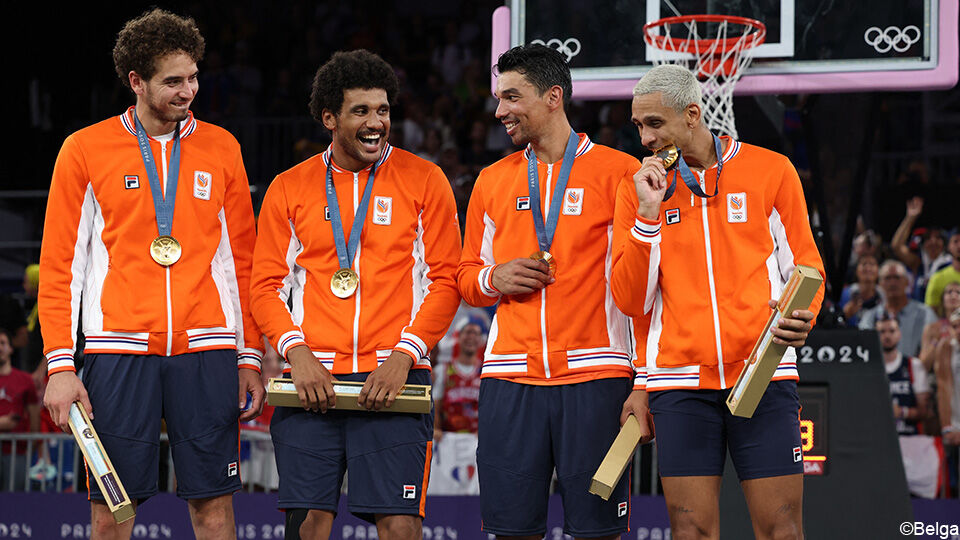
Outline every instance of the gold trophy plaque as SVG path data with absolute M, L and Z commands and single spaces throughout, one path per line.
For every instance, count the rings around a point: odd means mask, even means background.
M 728 408 L 733 415 L 748 418 L 752 417 L 756 408 L 788 347 L 787 345 L 774 343 L 771 331 L 782 317 L 787 316 L 794 311 L 808 309 L 824 279 L 816 269 L 808 266 L 797 266 L 786 286 L 776 307 L 767 322 L 745 366 L 733 387 L 726 401 Z
M 641 439 L 640 424 L 633 414 L 629 415 L 596 472 L 592 478 L 589 492 L 599 496 L 605 500 L 608 500 L 630 462 Z
M 97 483 L 116 522 L 121 523 L 134 517 L 136 512 L 135 507 L 126 492 L 87 414 L 79 402 L 74 402 L 69 408 L 69 424 L 75 438 L 81 450 L 91 474 Z
M 333 385 L 336 398 L 335 410 L 348 410 L 370 412 L 414 413 L 425 414 L 430 413 L 432 400 L 431 389 L 430 385 L 404 385 L 401 389 L 392 406 L 378 410 L 365 408 L 358 403 L 358 397 L 364 383 L 359 381 L 334 381 Z M 302 407 L 296 389 L 292 380 L 287 378 L 270 378 L 267 385 L 267 403 L 273 406 Z

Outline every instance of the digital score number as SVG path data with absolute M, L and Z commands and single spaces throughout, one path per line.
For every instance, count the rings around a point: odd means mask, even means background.
M 805 475 L 823 475 L 827 474 L 828 450 L 827 445 L 829 428 L 828 423 L 828 386 L 823 384 L 799 384 L 798 391 L 802 409 L 800 415 L 801 448 L 803 453 L 804 471 Z

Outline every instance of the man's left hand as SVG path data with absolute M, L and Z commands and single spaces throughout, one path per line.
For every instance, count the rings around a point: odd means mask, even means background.
M 239 408 L 242 409 L 246 401 L 246 394 L 249 392 L 252 397 L 252 402 L 248 410 L 242 412 L 239 418 L 239 422 L 246 422 L 252 420 L 260 415 L 264 406 L 265 388 L 258 372 L 252 369 L 244 368 L 239 368 Z
M 395 350 L 386 361 L 370 373 L 358 397 L 358 403 L 368 409 L 380 410 L 385 407 L 389 408 L 394 402 L 398 394 L 406 381 L 408 373 L 413 364 L 413 360 L 409 355 Z
M 774 336 L 773 341 L 774 343 L 797 347 L 802 347 L 813 325 L 814 313 L 808 310 L 794 310 L 789 317 L 785 316 L 781 317 L 776 326 L 771 329 Z M 767 303 L 771 309 L 776 309 L 777 301 L 771 300 Z

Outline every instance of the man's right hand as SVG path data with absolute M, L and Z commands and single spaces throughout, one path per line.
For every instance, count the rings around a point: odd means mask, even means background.
M 305 409 L 324 412 L 335 406 L 335 393 L 333 387 L 333 376 L 320 362 L 306 345 L 299 345 L 287 351 L 287 360 L 291 366 L 291 378 L 297 391 L 301 404 Z
M 86 390 L 74 371 L 65 371 L 51 375 L 46 388 L 43 401 L 50 414 L 53 421 L 65 432 L 69 433 L 69 409 L 74 402 L 79 401 L 90 418 L 94 417 L 91 404 Z
M 535 260 L 531 258 L 517 258 L 506 263 L 497 265 L 492 272 L 491 281 L 494 287 L 503 295 L 527 294 L 539 290 L 556 280 L 550 276 L 548 264 L 541 260 Z
M 655 220 L 659 218 L 660 208 L 667 186 L 666 176 L 667 172 L 662 160 L 654 155 L 643 159 L 641 168 L 633 177 L 638 201 L 637 214 L 649 220 Z

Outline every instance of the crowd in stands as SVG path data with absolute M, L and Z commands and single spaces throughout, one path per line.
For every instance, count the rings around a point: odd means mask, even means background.
M 950 494 L 957 496 L 958 446 L 960 442 L 960 341 L 960 230 L 948 231 L 934 224 L 916 227 L 923 213 L 924 198 L 914 197 L 906 201 L 905 214 L 888 244 L 874 231 L 862 231 L 854 240 L 850 267 L 855 269 L 843 290 L 839 305 L 846 323 L 849 327 L 878 330 L 890 384 L 892 404 L 908 481 L 912 494 L 929 498 Z

